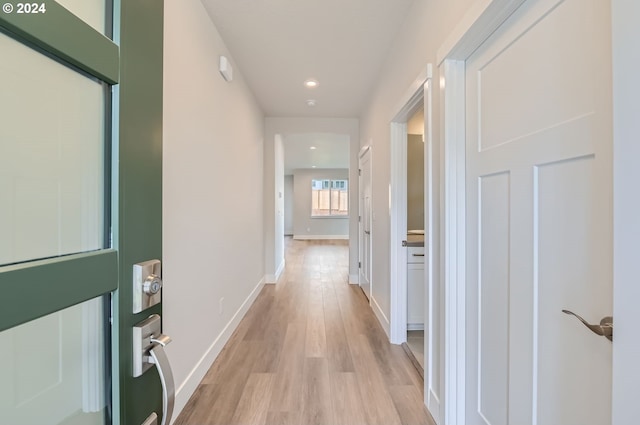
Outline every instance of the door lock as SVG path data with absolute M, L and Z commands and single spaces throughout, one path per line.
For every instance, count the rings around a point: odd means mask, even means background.
M 152 260 L 139 263 L 133 265 L 133 313 L 138 313 L 161 302 L 161 292 L 163 284 L 161 277 L 161 262 L 158 260 Z
M 150 274 L 145 280 L 143 284 L 143 292 L 146 294 L 151 296 L 157 294 L 161 290 L 162 286 L 162 281 L 160 277 L 153 274 Z

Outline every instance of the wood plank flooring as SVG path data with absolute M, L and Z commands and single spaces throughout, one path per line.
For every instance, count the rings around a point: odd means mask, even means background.
M 178 425 L 435 425 L 423 404 L 423 384 L 422 379 L 400 346 L 391 345 L 373 314 L 363 293 L 357 286 L 348 284 L 348 249 L 346 241 L 297 241 L 286 239 L 286 268 L 278 284 L 265 286 L 176 421 Z

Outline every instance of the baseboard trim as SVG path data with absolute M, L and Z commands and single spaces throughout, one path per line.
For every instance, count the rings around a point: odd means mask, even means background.
M 276 272 L 275 277 L 275 281 L 274 283 L 278 281 L 284 270 L 285 266 L 285 259 L 283 258 Z
M 218 336 L 213 342 L 188 375 L 184 382 L 179 386 L 176 392 L 174 411 L 173 418 L 177 418 L 195 391 L 209 369 L 239 324 L 241 320 L 247 312 L 257 297 L 265 283 L 264 277 L 252 291 Z
M 294 235 L 293 238 L 295 240 L 347 240 L 349 239 L 349 235 Z
M 349 283 L 354 285 L 358 285 L 359 283 L 359 275 L 357 274 L 350 274 L 349 277 Z
M 415 355 L 406 342 L 403 342 L 401 345 L 403 349 L 413 365 L 416 370 L 420 376 L 424 379 L 424 370 Z
M 434 419 L 436 423 L 440 423 L 440 418 L 441 406 L 440 399 L 436 393 L 431 389 L 430 389 L 427 396 L 425 397 L 426 401 L 427 408 Z
M 371 307 L 376 317 L 381 325 L 387 336 L 387 338 L 390 338 L 390 324 L 389 320 L 386 316 L 373 296 L 371 296 Z
M 277 269 L 275 274 L 265 275 L 264 279 L 266 284 L 275 284 L 283 273 L 285 266 L 285 261 L 284 258 Z

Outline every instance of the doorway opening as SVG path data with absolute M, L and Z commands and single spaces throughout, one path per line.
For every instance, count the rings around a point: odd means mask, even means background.
M 419 372 L 424 373 L 424 358 L 425 290 L 424 260 L 425 256 L 424 240 L 425 216 L 424 164 L 425 138 L 424 104 L 420 104 L 418 110 L 407 120 L 406 159 L 406 221 L 407 225 L 406 238 L 407 253 L 406 274 L 407 296 L 407 330 L 406 341 L 403 346 L 416 365 Z
M 417 335 L 411 334 L 411 342 L 422 343 L 422 353 L 417 346 L 415 351 L 422 362 L 416 362 L 423 367 L 425 403 L 435 419 L 439 421 L 441 404 L 439 395 L 443 384 L 444 334 L 444 323 L 441 319 L 443 309 L 444 293 L 439 282 L 440 246 L 440 152 L 433 135 L 433 115 L 432 98 L 433 94 L 432 67 L 429 63 L 415 80 L 399 103 L 395 114 L 390 121 L 391 139 L 391 174 L 390 197 L 391 228 L 390 249 L 391 289 L 390 339 L 393 344 L 407 344 L 410 331 L 423 331 Z M 410 133 L 421 133 L 417 140 L 422 143 L 423 171 L 422 199 L 412 199 L 410 207 L 408 191 L 408 149 Z M 420 115 L 422 131 L 413 130 L 416 120 L 410 119 L 415 115 Z M 418 218 L 409 218 L 410 208 L 418 211 Z M 422 208 L 415 206 L 417 202 L 422 204 Z
M 356 283 L 358 278 L 357 271 L 357 206 L 358 202 L 357 175 L 357 157 L 359 145 L 358 121 L 354 119 L 320 118 L 268 118 L 265 123 L 265 168 L 264 189 L 266 195 L 264 199 L 265 219 L 265 283 L 277 283 L 285 265 L 285 233 L 291 234 L 291 238 L 307 239 L 311 236 L 339 236 L 349 240 L 349 283 Z M 349 208 L 348 213 L 341 218 L 311 218 L 312 179 L 319 180 L 328 180 L 327 185 L 335 185 L 334 189 L 344 189 L 348 196 L 345 203 L 334 202 L 339 208 L 343 205 Z M 292 176 L 295 169 L 318 171 L 327 169 L 349 170 L 344 178 L 311 178 L 305 189 L 305 200 L 300 201 L 309 211 L 302 219 L 296 219 L 295 212 L 297 198 L 293 195 L 296 186 L 295 179 L 284 175 Z M 337 165 L 327 164 L 334 156 L 324 147 L 323 142 L 340 145 L 343 150 L 342 163 Z M 289 164 L 294 152 L 294 147 L 305 151 L 307 159 L 302 165 Z M 325 228 L 332 225 L 341 225 L 348 229 L 346 238 L 339 230 Z M 334 195 L 345 195 L 337 190 Z M 288 226 L 285 230 L 285 214 Z M 285 194 L 285 183 L 288 188 Z
M 291 236 L 297 240 L 348 240 L 350 208 L 349 196 L 350 188 L 349 170 L 350 152 L 350 137 L 346 134 L 322 133 L 302 133 L 282 136 L 284 156 L 284 175 L 282 196 L 283 200 L 283 214 L 284 218 L 283 235 Z
M 408 90 L 391 121 L 391 154 L 390 163 L 391 173 L 390 196 L 391 229 L 390 248 L 391 296 L 390 341 L 395 344 L 407 343 L 407 330 L 424 330 L 426 307 L 427 272 L 432 249 L 425 249 L 425 241 L 429 240 L 428 228 L 432 220 L 430 214 L 432 194 L 429 188 L 433 183 L 427 170 L 431 160 L 429 153 L 430 139 L 431 100 L 430 95 L 431 68 L 430 64 Z M 408 279 L 412 278 L 412 286 L 410 295 Z

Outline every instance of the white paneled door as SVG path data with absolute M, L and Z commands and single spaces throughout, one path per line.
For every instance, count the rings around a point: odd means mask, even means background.
M 562 313 L 563 308 L 576 312 L 594 324 L 612 313 L 612 173 L 610 1 L 604 0 L 528 0 L 466 61 L 467 296 L 466 423 L 470 425 L 606 425 L 611 423 L 611 370 L 612 342 L 593 333 L 574 318 Z
M 367 298 L 371 299 L 371 258 L 372 254 L 371 249 L 371 217 L 372 213 L 371 208 L 371 153 L 369 147 L 361 153 L 359 162 L 360 178 L 359 182 L 360 192 L 360 203 L 361 207 L 360 214 L 360 256 L 359 283 Z

